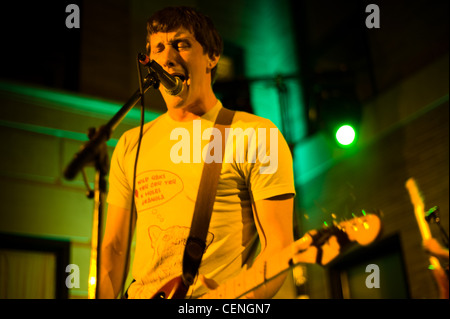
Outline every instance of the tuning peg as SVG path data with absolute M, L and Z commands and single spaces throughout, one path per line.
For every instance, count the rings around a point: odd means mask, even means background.
M 437 223 L 439 223 L 440 219 L 439 212 L 439 208 L 438 206 L 434 206 L 426 212 L 425 217 L 426 221 L 429 222 L 433 217 L 435 221 Z

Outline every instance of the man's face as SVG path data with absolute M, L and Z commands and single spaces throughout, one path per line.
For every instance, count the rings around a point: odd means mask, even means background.
M 197 103 L 201 103 L 202 98 L 207 90 L 211 90 L 211 70 L 215 65 L 216 61 L 212 63 L 208 55 L 204 53 L 201 44 L 196 40 L 194 35 L 189 31 L 183 28 L 171 32 L 158 32 L 150 36 L 150 58 L 158 63 L 169 73 L 173 75 L 178 75 L 183 81 L 183 91 L 177 96 L 172 96 L 166 93 L 163 87 L 159 88 L 168 108 L 183 108 Z

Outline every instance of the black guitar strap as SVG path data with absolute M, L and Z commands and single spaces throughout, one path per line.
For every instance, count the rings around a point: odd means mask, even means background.
M 188 286 L 192 285 L 197 274 L 206 246 L 206 242 L 211 216 L 216 195 L 218 182 L 221 170 L 223 158 L 225 153 L 225 128 L 231 125 L 235 112 L 226 108 L 222 107 L 217 116 L 214 127 L 220 130 L 222 139 L 222 160 L 218 163 L 214 162 L 208 163 L 204 163 L 201 180 L 200 182 L 189 236 L 187 240 L 183 258 L 183 273 L 182 278 L 185 285 Z

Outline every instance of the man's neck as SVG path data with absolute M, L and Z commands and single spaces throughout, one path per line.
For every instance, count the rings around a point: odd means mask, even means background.
M 169 108 L 168 111 L 169 115 L 173 120 L 178 121 L 191 121 L 196 119 L 202 116 L 212 109 L 217 103 L 217 99 L 214 95 L 211 98 L 203 100 L 196 101 L 190 104 L 183 107 L 177 108 Z

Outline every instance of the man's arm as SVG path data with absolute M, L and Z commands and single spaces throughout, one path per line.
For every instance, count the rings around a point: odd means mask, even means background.
M 267 199 L 256 201 L 253 208 L 255 221 L 261 244 L 261 251 L 255 261 L 255 264 L 268 260 L 282 249 L 293 243 L 293 194 L 286 194 Z M 261 299 L 272 298 L 281 287 L 286 277 L 286 273 L 267 283 L 256 290 L 246 295 L 247 298 L 254 298 Z
M 105 231 L 101 246 L 101 261 L 99 287 L 98 294 L 98 298 L 105 299 L 113 299 L 117 298 L 122 287 L 123 274 L 125 270 L 127 257 L 128 240 L 130 216 L 130 210 L 129 210 L 112 205 L 108 205 L 107 216 Z M 135 222 L 135 217 L 133 214 L 132 229 L 132 233 L 134 232 Z

